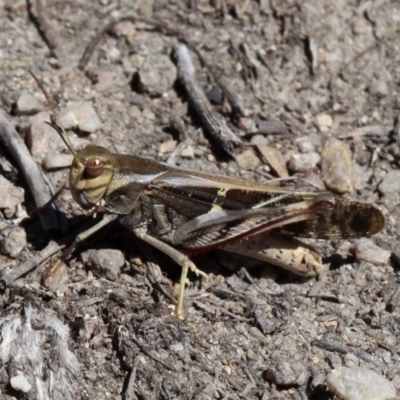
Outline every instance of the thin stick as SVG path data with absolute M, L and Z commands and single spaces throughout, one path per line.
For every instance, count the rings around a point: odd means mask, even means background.
M 52 274 L 57 266 L 58 266 L 67 259 L 77 245 L 91 235 L 118 217 L 117 215 L 104 215 L 102 220 L 83 231 L 81 229 L 79 234 L 76 232 L 61 239 L 58 243 L 52 242 L 32 258 L 28 260 L 0 278 L 0 289 L 4 289 L 11 284 L 17 279 L 34 269 L 41 263 L 59 251 L 66 248 L 66 244 L 74 240 L 64 252 L 59 260 L 46 273 L 45 279 L 51 277 Z
M 69 139 L 59 117 L 55 104 L 40 80 L 31 70 L 28 70 L 29 74 L 33 77 L 46 99 L 47 103 L 48 103 L 52 113 L 58 125 L 58 126 L 51 123 L 52 122 L 47 122 L 52 128 L 58 132 L 61 138 L 75 159 L 76 157 L 76 152 Z
M 44 12 L 44 8 L 43 4 L 41 0 L 30 0 L 29 3 L 31 4 L 30 11 L 31 16 L 35 19 L 37 27 L 42 37 L 48 46 L 54 56 L 56 56 L 55 50 L 58 46 L 55 37 L 53 33 L 53 29 L 49 20 L 46 16 Z M 33 3 L 35 9 L 32 13 L 32 3 Z
M 393 134 L 395 139 L 397 140 L 398 146 L 400 146 L 400 115 L 399 113 L 396 117 L 395 121 L 395 125 L 393 129 Z
M 34 199 L 36 206 L 39 208 L 48 203 L 52 196 L 48 187 L 45 183 L 40 170 L 23 141 L 14 128 L 7 120 L 3 112 L 0 109 L 0 142 L 12 155 L 18 164 L 27 182 Z M 54 229 L 59 230 L 60 226 L 56 213 L 53 207 L 47 207 L 40 215 L 41 223 L 44 230 L 47 231 Z
M 33 257 L 21 264 L 17 267 L 12 269 L 12 271 L 5 275 L 1 277 L 0 282 L 0 288 L 3 290 L 19 278 L 37 267 L 41 263 L 59 251 L 66 247 L 66 243 L 59 244 L 55 242 L 51 242 L 49 245 Z
M 226 152 L 232 156 L 243 148 L 241 140 L 233 133 L 224 120 L 218 114 L 214 113 L 210 104 L 202 89 L 197 81 L 194 67 L 189 54 L 188 49 L 185 45 L 180 44 L 175 51 L 178 62 L 178 68 L 179 74 L 184 85 L 190 102 L 203 122 L 205 128 L 213 138 Z

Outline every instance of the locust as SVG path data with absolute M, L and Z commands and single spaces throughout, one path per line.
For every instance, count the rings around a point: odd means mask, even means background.
M 208 278 L 190 259 L 191 255 L 217 249 L 252 257 L 283 268 L 301 276 L 316 277 L 324 268 L 321 255 L 312 247 L 301 241 L 301 238 L 328 239 L 352 239 L 373 235 L 384 227 L 385 221 L 381 211 L 372 204 L 348 200 L 326 191 L 309 187 L 283 187 L 270 183 L 258 183 L 237 178 L 185 169 L 135 155 L 114 153 L 101 146 L 90 144 L 76 153 L 60 121 L 56 107 L 39 79 L 30 71 L 47 100 L 57 124 L 49 123 L 60 135 L 73 157 L 69 178 L 69 184 L 73 199 L 85 210 L 91 213 L 102 213 L 103 219 L 88 230 L 80 233 L 52 269 L 68 258 L 77 244 L 116 219 L 138 238 L 169 256 L 182 268 L 176 311 L 177 317 L 184 318 L 184 292 L 189 270 L 201 277 Z

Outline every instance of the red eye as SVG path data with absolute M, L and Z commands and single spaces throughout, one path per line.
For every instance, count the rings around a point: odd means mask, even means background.
M 85 174 L 87 178 L 95 178 L 99 176 L 103 171 L 104 167 L 104 162 L 101 158 L 94 156 L 92 157 L 91 157 L 87 160 L 85 170 Z

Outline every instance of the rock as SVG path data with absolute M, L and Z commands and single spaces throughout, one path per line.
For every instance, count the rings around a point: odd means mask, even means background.
M 169 90 L 171 89 L 177 78 L 177 70 L 175 66 L 172 62 L 169 57 L 161 54 L 149 54 L 146 58 L 139 71 L 138 70 L 139 87 L 141 91 L 147 93 L 151 96 L 161 96 Z
M 121 269 L 125 263 L 125 259 L 124 255 L 121 251 L 113 249 L 101 249 L 99 250 L 88 250 L 81 254 L 81 258 L 84 263 L 90 266 L 93 271 L 98 275 L 96 276 L 105 277 L 112 281 L 116 281 L 120 275 Z
M 24 201 L 24 190 L 21 188 L 15 186 L 9 181 L 0 174 L 0 186 L 1 190 L 0 203 L 0 209 L 12 208 L 20 204 Z
M 44 122 L 52 120 L 48 112 L 41 112 L 32 117 L 31 116 L 30 137 L 30 147 L 31 153 L 35 161 L 41 163 L 47 154 L 54 154 L 54 153 L 65 149 L 65 145 L 57 132 L 52 127 Z
M 305 136 L 296 139 L 296 143 L 301 153 L 311 153 L 315 152 L 315 146 L 312 141 L 310 137 L 311 136 Z
M 102 125 L 102 124 L 96 112 L 93 107 L 89 102 L 85 101 L 78 101 L 71 104 L 64 108 L 60 111 L 60 118 L 61 122 L 65 129 L 73 129 L 77 128 L 83 132 L 91 133 L 99 129 Z
M 370 262 L 374 264 L 388 264 L 391 254 L 389 251 L 382 249 L 374 243 L 368 238 L 361 238 L 356 242 L 355 249 L 355 253 L 357 260 Z
M 255 170 L 260 165 L 260 161 L 252 149 L 249 149 L 245 150 L 236 156 L 236 160 L 240 168 L 244 169 L 245 170 Z
M 290 171 L 297 172 L 303 172 L 312 169 L 317 165 L 320 160 L 319 154 L 315 152 L 310 153 L 298 154 L 293 154 L 288 162 L 288 167 Z
M 15 112 L 18 115 L 32 115 L 37 113 L 43 110 L 43 105 L 41 101 L 37 98 L 29 93 L 24 91 L 25 92 L 22 92 L 19 98 L 16 103 L 16 107 Z
M 70 154 L 48 154 L 45 158 L 43 162 L 43 167 L 44 165 L 45 170 L 50 170 L 63 168 L 70 167 L 72 163 L 74 157 Z
M 10 379 L 10 384 L 13 389 L 24 393 L 28 393 L 32 388 L 31 384 L 29 382 L 25 376 L 26 375 L 21 374 L 15 376 Z
M 322 177 L 324 182 L 328 188 L 337 193 L 354 192 L 354 178 L 353 171 L 352 152 L 347 144 L 331 136 L 325 143 L 321 152 L 322 162 L 321 161 Z
M 97 82 L 95 86 L 96 91 L 103 92 L 115 87 L 115 72 L 111 71 L 98 71 L 97 76 Z
M 374 80 L 371 84 L 370 89 L 370 93 L 378 97 L 382 98 L 387 97 L 388 93 L 389 95 L 389 90 L 388 85 L 386 81 L 379 79 L 381 80 Z
M 240 119 L 239 117 L 238 126 L 239 128 L 247 133 L 256 132 L 258 129 L 255 121 L 254 118 L 241 117 Z
M 326 379 L 327 385 L 330 391 L 343 400 L 389 400 L 397 398 L 395 386 L 389 380 L 373 371 L 366 368 L 358 367 L 349 368 L 347 367 L 340 367 L 328 374 Z
M 170 349 L 175 352 L 180 352 L 184 350 L 184 347 L 182 343 L 181 342 L 177 342 L 175 343 L 171 345 L 170 344 Z
M 49 288 L 54 291 L 62 292 L 65 290 L 65 286 L 61 285 L 69 280 L 68 268 L 66 264 L 62 262 L 58 264 L 56 269 L 53 269 L 51 274 L 49 273 L 45 274 L 43 279 L 43 283 L 46 288 Z
M 135 24 L 130 21 L 123 21 L 121 22 L 120 22 L 112 28 L 113 34 L 118 37 L 123 37 L 129 39 L 133 38 L 133 37 L 136 33 L 136 28 Z
M 97 317 L 94 317 L 90 318 L 82 318 L 82 320 L 79 320 L 75 321 L 76 325 L 79 326 L 79 338 L 84 342 L 89 342 L 92 337 L 94 336 L 96 329 L 99 329 L 99 321 Z
M 297 386 L 302 385 L 306 383 L 308 379 L 308 372 L 306 366 L 298 360 L 282 360 L 277 363 L 269 368 L 266 373 L 266 379 L 271 382 L 277 385 L 289 387 L 290 386 Z
M 181 157 L 185 158 L 192 159 L 196 156 L 194 154 L 194 149 L 192 145 L 190 144 L 184 148 L 181 153 Z
M 160 144 L 158 151 L 160 154 L 164 154 L 172 152 L 177 146 L 177 141 L 175 140 L 168 140 Z
M 16 226 L 17 227 L 11 227 L 7 228 L 0 232 L 0 243 L 1 241 L 0 251 L 4 254 L 16 259 L 27 244 L 26 233 L 24 229 Z
M 250 143 L 255 145 L 259 144 L 266 145 L 268 144 L 268 140 L 265 136 L 257 134 L 255 135 L 253 135 L 250 140 Z
M 398 170 L 390 170 L 384 177 L 382 181 L 379 186 L 379 190 L 382 194 L 387 195 L 400 192 L 400 171 Z
M 327 114 L 321 114 L 317 116 L 316 119 L 317 126 L 320 131 L 325 133 L 329 131 L 333 124 L 333 120 L 331 116 Z
M 121 56 L 121 54 L 118 48 L 116 47 L 112 47 L 108 49 L 106 53 L 107 58 L 110 63 L 117 61 Z

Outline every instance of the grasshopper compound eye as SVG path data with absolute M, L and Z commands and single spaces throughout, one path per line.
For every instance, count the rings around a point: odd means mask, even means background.
M 85 175 L 87 179 L 94 178 L 98 177 L 103 171 L 104 167 L 104 162 L 102 158 L 96 156 L 92 156 L 87 160 L 85 170 Z

